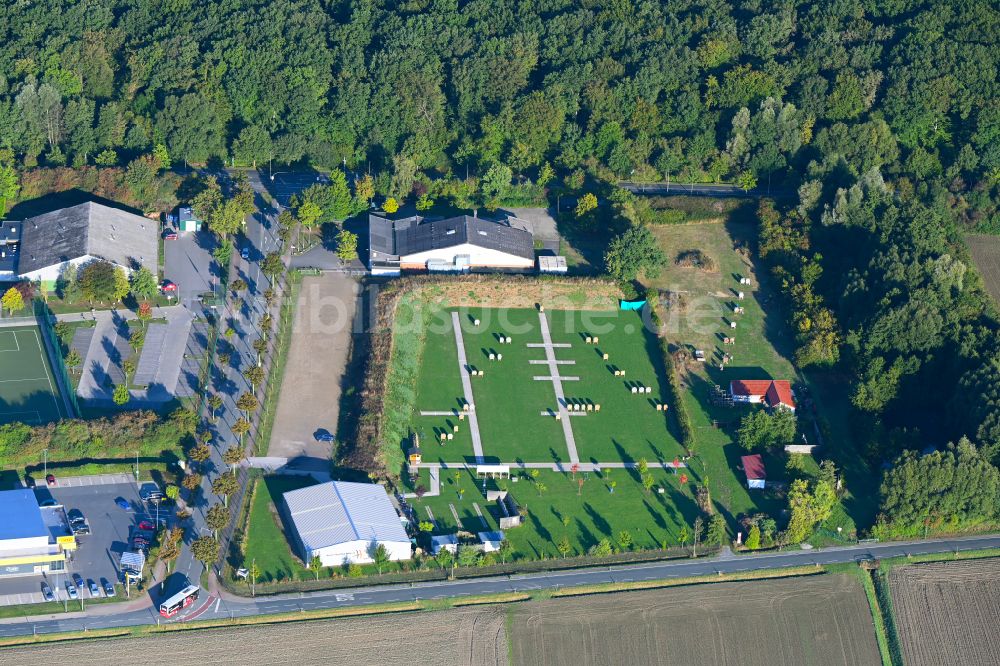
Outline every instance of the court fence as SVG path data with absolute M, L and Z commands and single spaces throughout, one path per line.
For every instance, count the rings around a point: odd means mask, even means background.
M 34 299 L 34 306 L 35 315 L 34 319 L 42 333 L 49 358 L 49 364 L 56 379 L 59 389 L 71 411 L 70 418 L 80 418 L 82 414 L 69 375 L 62 352 L 62 344 L 54 329 L 55 318 L 48 306 L 42 299 Z

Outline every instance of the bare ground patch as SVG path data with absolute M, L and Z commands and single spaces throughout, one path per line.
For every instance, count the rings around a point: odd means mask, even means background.
M 889 578 L 894 615 L 905 662 L 913 666 L 937 664 L 961 664 L 969 666 L 1000 664 L 1000 559 L 985 559 L 975 561 L 934 563 L 903 566 L 893 569 Z
M 300 290 L 287 362 L 269 447 L 269 455 L 292 458 L 300 456 L 329 460 L 332 452 L 330 443 L 316 442 L 316 431 L 324 430 L 336 436 L 343 376 L 352 346 L 352 336 L 357 300 L 358 285 L 352 278 L 339 274 L 326 274 L 319 276 L 305 277 Z
M 1000 305 L 1000 237 L 987 235 L 970 235 L 965 238 L 973 259 L 982 277 L 987 290 L 996 302 Z
M 867 602 L 858 580 L 848 575 L 826 575 L 803 579 L 746 582 L 543 601 L 516 606 L 511 624 L 512 659 L 518 665 L 577 666 L 581 664 L 726 664 L 746 666 L 821 664 L 878 664 L 880 659 Z

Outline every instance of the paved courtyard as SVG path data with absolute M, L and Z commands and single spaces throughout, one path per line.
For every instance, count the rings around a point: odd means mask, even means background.
M 207 292 L 211 292 L 218 284 L 218 269 L 211 254 L 216 246 L 216 241 L 209 231 L 180 233 L 177 240 L 163 242 L 164 262 L 163 271 L 164 277 L 178 285 L 179 299 L 181 303 L 188 303 Z
M 330 444 L 316 441 L 317 432 L 324 431 L 336 436 L 343 377 L 351 349 L 359 286 L 355 280 L 342 274 L 331 273 L 303 279 L 292 330 L 292 338 L 268 454 L 272 457 L 287 458 L 306 457 L 328 460 L 333 452 Z
M 554 252 L 558 252 L 560 244 L 560 237 L 555 220 L 546 208 L 531 207 L 529 208 L 509 208 L 504 210 L 526 223 L 536 242 L 539 242 L 544 249 Z
M 198 373 L 207 340 L 206 324 L 195 321 L 195 312 L 181 305 L 153 309 L 153 318 L 167 320 L 149 324 L 146 338 L 132 383 L 144 387 L 131 390 L 132 398 L 136 403 L 161 403 L 192 394 L 197 386 Z M 127 321 L 135 316 L 130 310 L 113 310 L 81 315 L 96 320 L 95 328 L 79 328 L 72 345 L 81 348 L 87 342 L 77 394 L 83 400 L 95 405 L 112 405 L 112 386 L 124 382 L 123 361 L 133 354 L 129 345 Z

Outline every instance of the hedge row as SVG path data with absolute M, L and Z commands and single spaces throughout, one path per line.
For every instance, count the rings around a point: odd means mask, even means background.
M 689 412 L 683 398 L 684 393 L 682 389 L 674 360 L 669 348 L 669 343 L 663 336 L 659 336 L 658 341 L 668 381 L 671 402 L 680 433 L 681 444 L 690 452 L 694 449 L 695 445 L 693 428 Z M 647 294 L 647 301 L 649 305 L 651 321 L 656 328 L 660 328 L 662 321 L 657 308 L 658 294 L 654 289 L 652 294 Z
M 78 419 L 67 419 L 43 425 L 30 425 L 18 422 L 0 425 L 0 468 L 8 469 L 41 467 L 46 455 L 49 469 L 58 469 L 60 462 L 75 466 L 88 462 L 131 461 L 136 454 L 145 459 L 182 459 L 185 446 L 189 445 L 197 424 L 197 415 L 190 410 L 179 409 L 165 417 L 148 410 L 125 411 L 109 417 L 86 420 Z

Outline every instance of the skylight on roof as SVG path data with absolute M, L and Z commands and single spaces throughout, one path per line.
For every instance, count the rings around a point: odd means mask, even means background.
M 482 230 L 481 230 L 477 232 L 479 233 L 479 235 L 483 236 L 487 236 L 487 232 Z
M 449 229 L 446 231 L 446 235 L 453 235 L 456 233 L 456 229 Z

